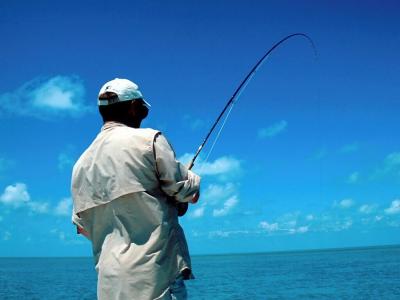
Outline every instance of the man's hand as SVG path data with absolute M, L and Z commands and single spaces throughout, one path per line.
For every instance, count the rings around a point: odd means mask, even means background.
M 198 192 L 194 194 L 192 199 L 191 202 L 193 204 L 197 203 L 199 199 L 200 195 L 200 191 L 198 191 Z
M 87 238 L 90 239 L 89 236 L 88 232 L 81 227 L 77 225 L 76 224 L 77 228 L 77 233 L 80 234 L 81 234 Z

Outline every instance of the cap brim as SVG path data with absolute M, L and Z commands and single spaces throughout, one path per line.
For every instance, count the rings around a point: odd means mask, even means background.
M 143 101 L 148 108 L 152 107 L 151 106 L 146 100 L 142 98 Z

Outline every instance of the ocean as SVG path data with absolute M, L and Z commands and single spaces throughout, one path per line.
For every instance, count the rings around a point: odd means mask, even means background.
M 192 260 L 196 279 L 186 283 L 190 299 L 293 299 L 400 299 L 400 246 L 380 247 L 268 253 L 194 256 Z M 0 258 L 0 299 L 96 299 L 96 275 L 91 258 Z

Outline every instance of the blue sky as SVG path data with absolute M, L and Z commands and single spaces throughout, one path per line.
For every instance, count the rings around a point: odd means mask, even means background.
M 237 102 L 219 140 L 209 158 L 205 161 L 211 142 L 194 168 L 202 175 L 202 198 L 181 221 L 193 254 L 248 252 L 375 245 L 400 243 L 400 149 L 398 113 L 400 109 L 400 21 L 398 17 L 399 4 L 394 1 L 349 1 L 345 2 L 311 1 L 161 1 L 71 2 L 64 4 L 50 1 L 0 3 L 1 65 L 0 97 L 1 141 L 0 148 L 0 256 L 64 256 L 91 255 L 90 243 L 75 233 L 70 220 L 71 203 L 69 186 L 72 165 L 102 127 L 96 106 L 96 96 L 103 83 L 116 77 L 131 79 L 138 84 L 152 108 L 144 126 L 162 130 L 171 142 L 182 161 L 189 161 L 214 120 L 241 80 L 262 54 L 278 40 L 292 32 L 305 32 L 313 38 L 319 53 L 317 61 L 307 41 L 300 38 L 290 40 L 271 55 Z

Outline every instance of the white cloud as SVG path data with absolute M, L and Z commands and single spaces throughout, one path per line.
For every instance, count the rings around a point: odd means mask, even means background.
M 389 168 L 396 167 L 400 166 L 400 152 L 394 152 L 390 154 L 385 158 L 385 163 Z
M 298 225 L 301 215 L 299 211 L 287 213 L 278 217 L 275 221 L 270 223 L 266 221 L 261 221 L 258 226 L 269 233 L 278 232 L 281 234 L 300 234 L 305 233 L 309 231 L 309 225 Z M 315 215 L 309 214 L 305 218 L 305 220 L 310 221 L 315 219 Z
M 268 232 L 274 232 L 279 230 L 279 226 L 278 223 L 273 223 L 271 224 L 265 221 L 261 221 L 259 224 L 259 227 Z
M 63 240 L 64 242 L 65 238 L 65 233 L 61 231 L 60 233 L 59 231 L 59 235 L 58 235 L 60 240 Z
M 349 219 L 350 220 L 346 220 L 343 225 L 343 229 L 347 229 L 351 227 L 353 223 L 353 220 Z
M 327 152 L 326 148 L 321 148 L 319 149 L 315 152 L 315 153 L 311 155 L 311 159 L 314 160 L 321 160 L 327 156 L 328 150 Z
M 72 199 L 70 198 L 65 198 L 60 201 L 59 202 L 55 208 L 54 211 L 55 214 L 61 216 L 70 216 L 72 213 Z
M 197 232 L 199 231 L 192 230 L 191 235 L 194 237 L 199 237 L 203 235 L 204 234 Z
M 337 203 L 336 201 L 334 204 L 334 206 L 341 207 L 339 208 L 346 209 L 352 207 L 354 205 L 354 201 L 351 199 L 345 199 L 341 200 L 341 201 Z
M 314 216 L 312 214 L 308 214 L 306 217 L 306 220 L 310 221 L 314 220 Z
M 201 207 L 197 208 L 190 216 L 196 218 L 203 217 L 206 211 L 212 212 L 213 217 L 218 217 L 228 215 L 233 208 L 238 204 L 239 200 L 237 185 L 234 181 L 235 181 L 242 171 L 241 165 L 241 161 L 235 158 L 226 156 L 223 156 L 211 162 L 205 162 L 199 157 L 194 167 L 194 172 L 204 177 L 210 177 L 213 181 L 218 180 L 219 183 L 215 183 L 209 184 L 201 194 L 200 199 L 201 203 Z M 191 161 L 193 154 L 187 153 L 177 159 L 186 165 Z M 221 208 L 222 201 L 223 203 Z
M 14 208 L 26 208 L 31 213 L 36 213 L 43 214 L 50 213 L 59 216 L 70 216 L 72 208 L 72 202 L 71 198 L 65 198 L 58 202 L 57 206 L 51 208 L 49 202 L 32 201 L 29 193 L 26 184 L 22 183 L 16 183 L 16 184 L 7 186 L 4 191 L 0 198 L 0 202 L 7 206 Z
M 213 212 L 213 216 L 218 217 L 224 216 L 228 214 L 238 203 L 239 201 L 236 195 L 231 197 L 227 200 L 226 200 L 223 206 L 223 208 L 219 209 L 214 209 Z
M 227 215 L 238 203 L 239 201 L 237 186 L 232 180 L 241 174 L 242 170 L 240 161 L 235 158 L 226 156 L 223 156 L 211 162 L 205 162 L 199 157 L 194 167 L 194 172 L 204 177 L 210 177 L 214 180 L 216 179 L 220 182 L 210 184 L 206 187 L 205 191 L 201 193 L 201 200 L 202 206 L 196 209 L 191 215 L 193 217 L 198 218 L 203 216 L 208 206 L 213 206 L 207 210 L 212 211 L 212 215 L 216 217 Z M 186 165 L 191 161 L 193 154 L 187 153 L 177 159 Z M 215 207 L 224 202 L 223 207 Z
M 211 162 L 204 162 L 201 157 L 198 157 L 196 161 L 194 166 L 193 171 L 202 176 L 215 176 L 222 180 L 226 180 L 235 177 L 240 174 L 242 170 L 241 165 L 241 161 L 233 157 L 227 156 L 223 156 Z M 177 159 L 184 164 L 188 165 L 195 154 L 186 153 Z
M 296 212 L 292 212 L 286 213 L 281 216 L 277 218 L 277 220 L 279 223 L 281 228 L 283 227 L 288 228 L 292 228 L 296 226 L 298 222 L 298 220 L 301 214 L 300 211 L 294 211 Z
M 390 154 L 385 158 L 384 165 L 385 165 L 384 170 L 385 173 L 394 171 L 395 172 L 400 172 L 400 152 L 395 152 Z
M 24 84 L 12 92 L 5 93 L 0 96 L 0 110 L 4 113 L 14 115 L 31 116 L 36 117 L 41 119 L 45 119 L 57 116 L 79 116 L 90 111 L 89 107 L 85 105 L 84 101 L 85 89 L 81 80 L 75 76 L 57 76 L 50 78 L 36 78 Z
M 309 226 L 301 226 L 297 228 L 292 228 L 288 229 L 288 233 L 290 234 L 294 234 L 298 233 L 301 234 L 305 233 L 309 231 Z
M 194 155 L 193 153 L 186 153 L 176 159 L 181 162 L 183 164 L 187 166 L 188 166 L 192 159 Z M 201 159 L 200 155 L 196 160 L 194 168 L 195 167 L 196 169 L 197 165 L 197 164 Z
M 374 174 L 372 174 L 371 178 L 372 180 L 377 179 L 381 177 L 389 175 L 400 176 L 400 152 L 394 152 L 387 155 L 384 160 L 382 166 L 376 169 Z
M 48 212 L 49 210 L 49 204 L 46 202 L 28 202 L 27 204 L 31 211 L 37 213 L 41 213 L 43 214 Z
M 213 231 L 209 232 L 209 237 L 218 237 L 227 238 L 233 235 L 240 235 L 247 234 L 251 233 L 247 230 L 234 230 L 230 231 L 216 230 L 217 231 Z
M 265 232 L 277 234 L 299 234 L 309 232 L 312 227 L 312 232 L 338 232 L 348 230 L 354 227 L 357 231 L 361 228 L 366 228 L 376 226 L 400 226 L 400 221 L 397 217 L 400 213 L 400 199 L 393 200 L 388 208 L 384 209 L 380 209 L 378 204 L 373 203 L 369 204 L 365 204 L 355 207 L 356 202 L 351 199 L 345 199 L 339 202 L 335 202 L 332 209 L 316 214 L 302 214 L 300 211 L 287 213 L 277 217 L 269 222 L 265 221 L 260 222 L 258 226 L 260 228 Z
M 197 208 L 192 212 L 191 216 L 195 218 L 199 218 L 203 216 L 204 215 L 205 207 L 206 206 L 202 206 L 202 207 Z
M 198 170 L 199 175 L 206 176 L 224 175 L 229 177 L 237 175 L 241 170 L 241 162 L 235 158 L 223 156 L 219 158 L 212 162 L 199 163 Z
M 66 236 L 64 232 L 56 228 L 55 228 L 51 230 L 50 229 L 50 233 L 53 235 L 57 236 L 61 241 L 65 241 L 66 240 Z
M 283 120 L 279 121 L 266 128 L 262 128 L 258 130 L 258 137 L 261 138 L 270 138 L 274 137 L 279 134 L 286 130 L 288 124 L 287 121 Z
M 22 183 L 15 183 L 17 184 L 7 186 L 4 191 L 0 198 L 0 202 L 6 205 L 10 206 L 14 208 L 23 207 L 27 207 L 31 212 L 36 213 L 47 213 L 49 210 L 49 204 L 46 202 L 39 202 L 31 201 L 31 197 L 28 191 L 26 184 Z
M 385 213 L 388 214 L 392 215 L 395 214 L 399 214 L 400 212 L 400 199 L 396 199 L 392 201 L 390 207 L 386 209 L 385 208 Z
M 196 208 L 191 214 L 192 217 L 197 218 L 203 217 L 207 207 L 214 207 L 213 214 L 215 216 L 220 216 L 225 215 L 237 204 L 238 200 L 238 194 L 236 185 L 230 182 L 222 184 L 211 184 L 207 186 L 204 192 L 202 192 L 200 198 L 201 207 Z M 221 205 L 223 202 L 223 207 L 218 209 L 214 208 Z
M 369 204 L 365 204 L 360 206 L 359 211 L 364 214 L 369 214 L 373 212 L 375 210 L 376 206 L 377 205 Z
M 4 203 L 5 205 L 9 205 L 14 207 L 18 207 L 26 203 L 30 200 L 30 196 L 27 190 L 27 186 L 23 183 L 17 183 L 14 185 L 10 185 L 6 187 L 3 193 L 0 197 L 0 202 Z
M 347 180 L 347 183 L 352 184 L 354 184 L 358 182 L 359 180 L 359 172 L 352 172 L 354 173 L 350 174 Z
M 195 131 L 196 130 L 203 128 L 205 124 L 205 121 L 201 119 L 194 117 L 188 114 L 187 114 L 183 116 L 183 120 L 184 124 L 190 128 Z
M 359 144 L 355 142 L 354 143 L 345 145 L 340 148 L 339 152 L 344 154 L 353 153 L 359 150 Z
M 212 184 L 208 185 L 202 195 L 203 201 L 205 201 L 208 203 L 214 204 L 218 203 L 222 199 L 232 196 L 232 195 L 237 193 L 236 187 L 233 183 L 229 182 L 225 184 Z
M 7 231 L 6 230 L 3 234 L 3 240 L 6 241 L 10 240 L 12 236 L 11 232 Z
M 72 168 L 75 162 L 75 160 L 67 154 L 65 153 L 60 153 L 58 157 L 58 166 L 59 170 L 69 169 L 73 169 Z
M 329 220 L 325 220 L 326 222 L 319 225 L 316 229 L 320 231 L 327 232 L 333 231 L 334 232 L 338 232 L 349 229 L 353 224 L 353 220 L 351 218 L 347 217 L 345 218 L 333 218 Z
M 76 160 L 75 149 L 72 145 L 68 145 L 65 150 L 58 155 L 58 169 L 62 171 L 63 170 L 69 170 L 71 171 L 74 164 Z
M 392 221 L 388 222 L 388 225 L 392 227 L 400 227 L 400 221 L 398 220 L 390 220 Z
M 300 228 L 299 226 L 296 230 L 297 233 L 305 233 L 309 231 L 309 227 L 307 226 L 301 226 Z

